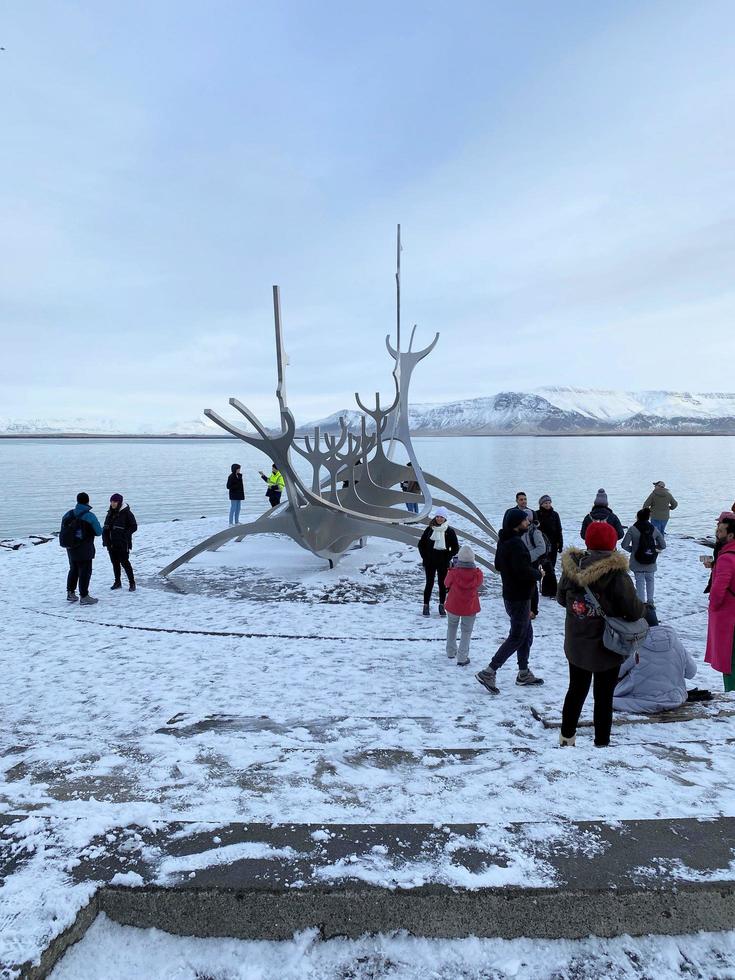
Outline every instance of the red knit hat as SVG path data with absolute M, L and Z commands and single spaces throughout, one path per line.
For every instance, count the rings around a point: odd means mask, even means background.
M 617 532 L 614 527 L 605 521 L 592 521 L 588 526 L 585 535 L 585 544 L 589 550 L 600 551 L 610 551 L 615 550 L 618 538 Z

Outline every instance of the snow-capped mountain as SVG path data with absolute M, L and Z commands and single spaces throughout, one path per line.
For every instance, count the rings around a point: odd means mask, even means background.
M 735 393 L 697 393 L 658 391 L 630 392 L 549 386 L 530 393 L 507 391 L 490 396 L 440 404 L 414 404 L 409 409 L 410 429 L 419 434 L 480 434 L 687 433 L 712 433 L 735 434 Z M 323 432 L 339 429 L 339 416 L 343 416 L 352 430 L 359 429 L 361 413 L 346 409 L 299 430 L 306 433 L 318 424 Z
M 544 387 L 531 392 L 505 391 L 489 396 L 444 403 L 414 404 L 409 407 L 410 430 L 420 434 L 472 435 L 495 434 L 555 434 L 614 433 L 646 434 L 650 433 L 735 434 L 735 393 L 700 393 L 659 391 L 633 392 L 565 387 Z M 0 418 L 0 435 L 52 435 L 56 434 L 117 435 L 223 435 L 222 430 L 207 420 L 193 420 L 162 425 L 148 424 L 129 425 L 112 419 L 94 418 L 16 420 Z M 360 431 L 362 414 L 355 409 L 346 409 L 318 421 L 302 425 L 297 431 L 301 435 L 311 433 L 317 424 L 323 432 L 339 431 L 339 416 L 344 417 L 351 431 Z
M 0 435 L 72 435 L 76 434 L 95 435 L 215 435 L 221 432 L 213 423 L 201 420 L 194 420 L 164 424 L 140 424 L 132 425 L 113 419 L 83 417 L 60 419 L 9 419 L 0 417 Z

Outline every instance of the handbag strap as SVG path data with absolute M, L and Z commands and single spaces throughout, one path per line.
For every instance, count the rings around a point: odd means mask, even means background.
M 591 591 L 588 586 L 584 585 L 584 591 L 587 598 L 597 614 L 601 616 L 605 620 L 607 620 L 607 616 L 604 611 L 598 599 Z M 581 570 L 581 562 L 577 567 Z

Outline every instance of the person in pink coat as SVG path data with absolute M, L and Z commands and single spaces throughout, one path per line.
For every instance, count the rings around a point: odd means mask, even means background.
M 708 628 L 705 661 L 715 669 L 723 674 L 725 692 L 735 691 L 735 519 L 726 518 L 718 523 L 716 534 L 717 541 L 720 546 L 713 568 L 709 601 Z
M 451 659 L 457 657 L 457 666 L 466 666 L 469 662 L 469 647 L 476 616 L 481 610 L 478 591 L 483 581 L 483 572 L 476 566 L 474 553 L 469 545 L 464 545 L 459 549 L 456 565 L 448 570 L 445 580 L 445 585 L 448 590 L 445 606 L 448 621 L 446 655 Z M 457 633 L 461 623 L 461 634 L 458 648 L 457 644 Z

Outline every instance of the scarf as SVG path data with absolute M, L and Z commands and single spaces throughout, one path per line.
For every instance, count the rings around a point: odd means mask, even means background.
M 432 529 L 431 539 L 433 543 L 433 547 L 435 551 L 443 550 L 447 550 L 447 546 L 445 541 L 445 537 L 448 526 L 448 522 L 445 521 L 442 525 L 434 525 Z

